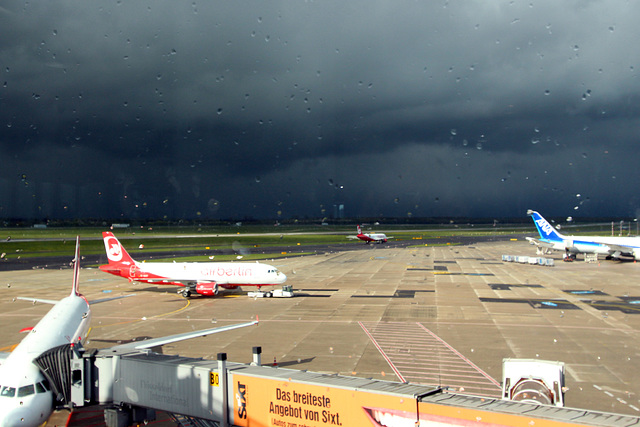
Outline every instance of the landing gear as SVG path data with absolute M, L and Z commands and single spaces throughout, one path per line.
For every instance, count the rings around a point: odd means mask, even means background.
M 178 290 L 177 293 L 181 295 L 185 298 L 187 299 L 190 298 L 191 294 L 191 293 L 190 289 L 186 288 L 184 289 Z

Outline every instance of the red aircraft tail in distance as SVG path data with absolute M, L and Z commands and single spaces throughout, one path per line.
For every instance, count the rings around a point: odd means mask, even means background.
M 234 289 L 240 286 L 255 286 L 259 289 L 263 286 L 273 286 L 283 284 L 287 279 L 286 275 L 273 266 L 257 262 L 192 262 L 188 263 L 166 262 L 137 262 L 130 256 L 112 232 L 103 232 L 103 239 L 108 260 L 108 264 L 99 266 L 101 271 L 126 278 L 131 281 L 155 284 L 176 285 L 182 287 L 178 292 L 185 297 L 190 297 L 192 293 L 196 293 L 207 296 L 214 296 L 218 294 L 220 287 L 227 289 Z

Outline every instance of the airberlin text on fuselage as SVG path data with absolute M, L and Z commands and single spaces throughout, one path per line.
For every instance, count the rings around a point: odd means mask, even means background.
M 253 267 L 240 266 L 214 267 L 205 267 L 200 270 L 200 272 L 203 276 L 232 277 L 230 276 L 243 277 L 253 277 Z

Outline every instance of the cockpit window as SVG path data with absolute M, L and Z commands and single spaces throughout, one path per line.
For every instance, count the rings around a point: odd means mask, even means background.
M 47 391 L 50 391 L 51 389 L 49 383 L 47 379 L 44 379 L 42 382 L 42 384 Z
M 0 396 L 3 397 L 15 397 L 16 390 L 14 387 L 4 386 L 0 392 Z
M 21 387 L 18 390 L 18 397 L 23 397 L 35 394 L 35 390 L 34 385 L 29 385 Z
M 39 393 L 44 393 L 47 391 L 42 383 L 36 383 L 35 386 L 36 392 Z

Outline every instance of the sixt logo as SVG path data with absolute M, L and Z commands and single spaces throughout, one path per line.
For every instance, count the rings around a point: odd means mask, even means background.
M 554 229 L 553 228 L 546 220 L 542 219 L 539 219 L 535 221 L 537 225 L 546 236 L 552 235 L 554 233 Z
M 238 384 L 236 396 L 236 400 L 238 408 L 238 415 L 240 419 L 246 419 L 247 415 L 246 402 L 247 404 L 246 396 L 247 390 L 245 385 L 238 382 Z

